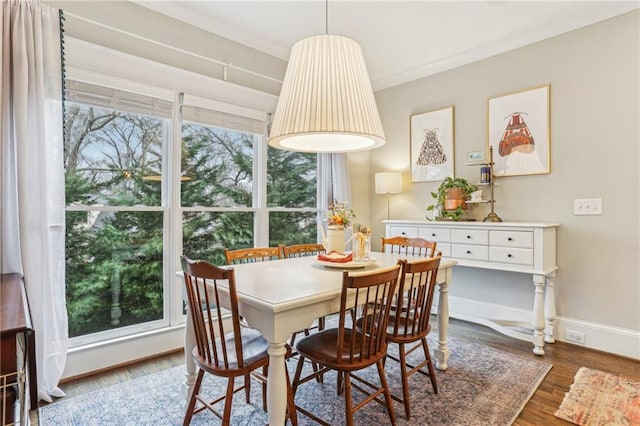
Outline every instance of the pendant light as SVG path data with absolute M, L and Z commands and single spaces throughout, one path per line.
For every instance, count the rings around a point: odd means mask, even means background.
M 310 37 L 299 41 L 293 46 L 267 142 L 270 146 L 286 150 L 302 152 L 335 153 L 361 151 L 377 148 L 385 144 L 385 137 L 360 45 L 353 40 L 342 36 L 328 34 L 328 2 L 326 2 L 326 34 Z

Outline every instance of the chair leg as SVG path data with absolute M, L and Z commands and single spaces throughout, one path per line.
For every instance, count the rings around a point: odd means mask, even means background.
M 226 394 L 225 397 L 223 416 L 222 421 L 222 425 L 225 426 L 230 425 L 230 418 L 232 405 L 232 401 L 234 392 L 234 383 L 235 381 L 233 377 L 228 379 Z
M 353 426 L 354 422 L 353 402 L 352 397 L 352 391 L 350 378 L 350 374 L 347 372 L 338 372 L 338 377 L 343 376 L 344 384 L 345 409 L 346 425 L 349 426 Z
M 265 382 L 262 382 L 262 393 L 263 411 L 267 412 L 267 386 Z M 263 377 L 267 377 L 268 371 L 268 366 L 264 366 L 262 370 Z
M 294 396 L 293 391 L 292 393 L 292 388 L 289 375 L 288 370 L 285 369 L 286 374 L 287 396 L 287 402 L 288 416 L 292 426 L 297 426 L 298 422 L 297 417 L 297 413 L 295 405 Z
M 405 346 L 403 343 L 399 343 L 399 349 L 400 371 L 402 383 L 402 390 L 403 396 L 402 401 L 404 405 L 406 418 L 408 421 L 410 418 L 410 398 L 408 381 L 407 368 Z
M 183 420 L 183 426 L 188 426 L 191 421 L 197 398 L 198 393 L 199 393 L 204 375 L 204 370 L 199 369 L 194 386 L 192 390 L 188 405 L 186 410 L 184 419 Z
M 428 362 L 428 366 L 429 374 L 434 391 L 436 395 L 438 392 L 435 371 L 427 342 L 426 338 L 422 338 L 422 344 L 425 355 L 425 357 Z
M 246 403 L 250 403 L 251 383 L 251 379 L 250 374 L 248 374 L 244 376 L 245 394 Z
M 304 364 L 304 357 L 300 354 L 298 361 L 298 362 L 294 376 L 292 387 L 292 391 L 293 397 L 294 398 L 297 391 L 297 386 L 298 388 L 300 378 Z
M 384 393 L 387 409 L 392 426 L 395 426 L 396 422 L 395 413 L 393 405 L 393 401 L 391 395 L 389 386 L 381 360 L 379 360 L 376 365 L 377 365 L 380 381 L 384 389 Z

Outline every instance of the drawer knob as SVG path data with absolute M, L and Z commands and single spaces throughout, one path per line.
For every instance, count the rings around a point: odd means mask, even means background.
M 434 237 L 437 235 L 434 233 L 433 232 L 431 236 Z
M 466 251 L 467 254 L 471 254 L 471 251 L 469 250 Z
M 509 258 L 513 257 L 512 254 L 508 254 L 507 257 Z
M 512 241 L 514 239 L 512 237 L 508 237 L 507 239 L 508 241 Z
M 469 235 L 466 236 L 467 239 L 471 239 L 471 236 Z

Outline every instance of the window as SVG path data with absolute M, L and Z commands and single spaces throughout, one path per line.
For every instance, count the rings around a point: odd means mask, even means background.
M 313 243 L 318 241 L 317 233 L 318 209 L 317 160 L 319 154 L 291 152 L 268 147 L 267 161 L 267 204 L 270 209 L 269 218 L 269 245 L 274 246 L 278 244 Z
M 65 121 L 65 155 L 67 211 L 67 299 L 71 344 L 75 346 L 171 325 L 183 321 L 183 303 L 170 287 L 180 253 L 224 265 L 224 249 L 317 241 L 318 193 L 318 156 L 266 148 L 264 114 L 185 95 L 183 106 L 169 99 L 183 99 L 173 93 L 162 98 L 68 79 L 66 86 Z
M 67 85 L 67 101 L 65 105 L 65 176 L 67 213 L 66 217 L 67 239 L 66 249 L 67 307 L 69 314 L 69 334 L 71 338 L 143 323 L 157 322 L 164 323 L 163 256 L 166 245 L 163 236 L 163 224 L 166 213 L 162 206 L 161 193 L 154 177 L 162 173 L 162 149 L 168 139 L 171 104 L 166 101 L 78 82 L 69 81 Z

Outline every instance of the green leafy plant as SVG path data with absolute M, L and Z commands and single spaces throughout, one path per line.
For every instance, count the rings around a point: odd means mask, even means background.
M 438 215 L 432 219 L 439 220 L 450 220 L 457 221 L 463 219 L 466 215 L 467 209 L 462 206 L 458 206 L 455 210 L 445 210 L 444 208 L 449 190 L 456 188 L 461 189 L 463 199 L 467 199 L 471 193 L 477 190 L 476 186 L 470 183 L 464 178 L 456 178 L 446 177 L 436 191 L 430 193 L 435 202 L 426 208 L 427 211 L 437 211 Z

